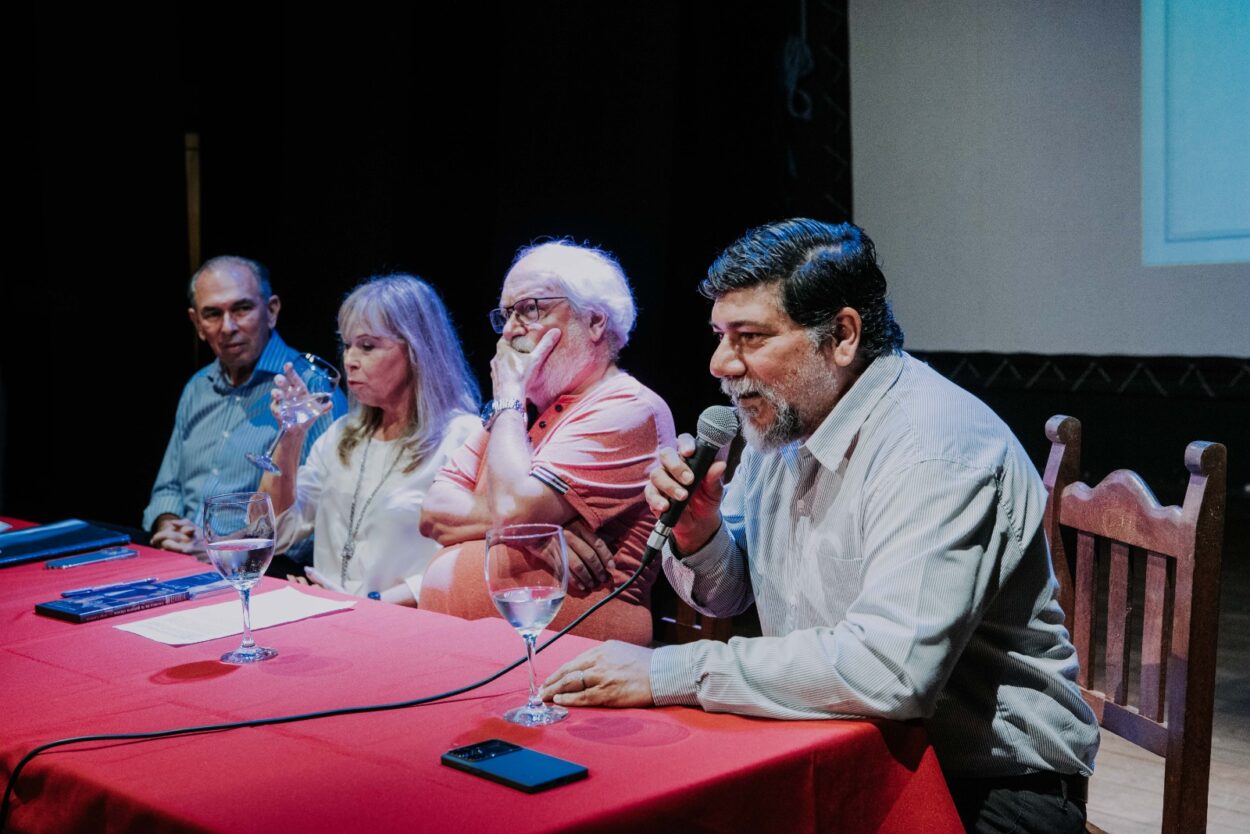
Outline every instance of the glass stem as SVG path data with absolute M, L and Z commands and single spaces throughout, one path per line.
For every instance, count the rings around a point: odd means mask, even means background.
M 532 634 L 523 635 L 526 644 L 528 661 L 529 679 L 529 696 L 527 706 L 531 708 L 541 708 L 542 704 L 537 683 L 534 662 L 536 635 Z
M 288 429 L 288 425 L 285 421 L 281 421 L 278 433 L 265 455 L 266 460 L 272 461 L 282 440 Z
M 251 634 L 250 615 L 250 588 L 240 589 L 242 606 L 243 622 L 244 629 L 243 634 L 243 639 L 240 648 L 242 650 L 250 650 L 256 647 Z

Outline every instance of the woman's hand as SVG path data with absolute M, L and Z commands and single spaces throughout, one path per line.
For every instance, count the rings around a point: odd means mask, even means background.
M 271 391 L 271 412 L 281 425 L 281 410 L 284 405 L 295 404 L 303 402 L 310 406 L 314 404 L 309 398 L 309 392 L 305 383 L 295 371 L 292 363 L 286 362 L 282 372 L 274 376 L 274 387 Z M 313 424 L 313 419 L 296 421 L 288 427 L 288 431 L 293 429 L 304 430 Z M 333 397 L 328 397 L 325 402 L 318 405 L 320 412 L 319 416 L 333 408 Z
M 338 583 L 323 574 L 314 567 L 308 566 L 303 569 L 310 584 L 329 590 L 347 595 L 350 593 Z

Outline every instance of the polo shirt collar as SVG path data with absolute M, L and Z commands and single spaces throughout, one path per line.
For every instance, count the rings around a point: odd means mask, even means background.
M 551 405 L 544 411 L 542 417 L 554 411 L 565 412 L 574 405 L 600 389 L 626 378 L 626 374 L 618 369 L 617 373 L 604 376 L 578 394 L 568 393 L 562 394 L 555 399 Z M 560 408 L 556 408 L 557 404 Z

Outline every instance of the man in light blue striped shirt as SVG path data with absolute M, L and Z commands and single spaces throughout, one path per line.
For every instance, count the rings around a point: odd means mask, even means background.
M 277 426 L 269 408 L 274 376 L 299 353 L 286 345 L 275 329 L 280 307 L 279 297 L 272 292 L 266 268 L 256 262 L 232 255 L 208 260 L 192 277 L 189 288 L 191 305 L 188 314 L 199 336 L 213 351 L 217 359 L 194 375 L 184 389 L 177 408 L 174 428 L 143 519 L 144 528 L 152 531 L 152 545 L 190 554 L 199 547 L 196 520 L 203 500 L 213 494 L 256 490 L 262 472 L 244 457 L 246 453 L 266 450 L 276 435 Z M 337 391 L 332 416 L 323 415 L 309 432 L 304 453 L 335 417 L 345 412 L 345 399 Z
M 715 300 L 711 324 L 720 341 L 710 365 L 738 410 L 749 447 L 723 496 L 721 463 L 698 486 L 677 452 L 665 449 L 647 492 L 655 512 L 693 492 L 664 555 L 664 568 L 678 594 L 704 613 L 729 617 L 756 603 L 764 637 L 646 649 L 608 643 L 566 664 L 549 679 L 543 694 L 561 704 L 698 705 L 706 709 L 785 719 L 850 717 L 923 718 L 966 827 L 978 831 L 1084 831 L 1084 788 L 1098 744 L 1098 725 L 1075 685 L 1077 658 L 1064 626 L 1042 526 L 1045 488 L 1016 438 L 983 403 L 901 351 L 902 331 L 894 322 L 872 242 L 856 227 L 793 219 L 751 231 L 716 260 L 700 290 Z M 694 451 L 686 437 L 680 453 Z

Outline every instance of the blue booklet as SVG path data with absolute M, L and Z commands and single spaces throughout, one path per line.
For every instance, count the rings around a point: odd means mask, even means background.
M 12 530 L 0 533 L 0 566 L 16 564 L 115 545 L 128 543 L 130 539 L 126 534 L 100 527 L 78 519 L 70 519 L 20 530 Z
M 218 572 L 212 571 L 180 578 L 162 581 L 140 581 L 109 586 L 94 593 L 84 593 L 36 604 L 35 610 L 38 614 L 80 623 L 165 605 L 232 588 Z

